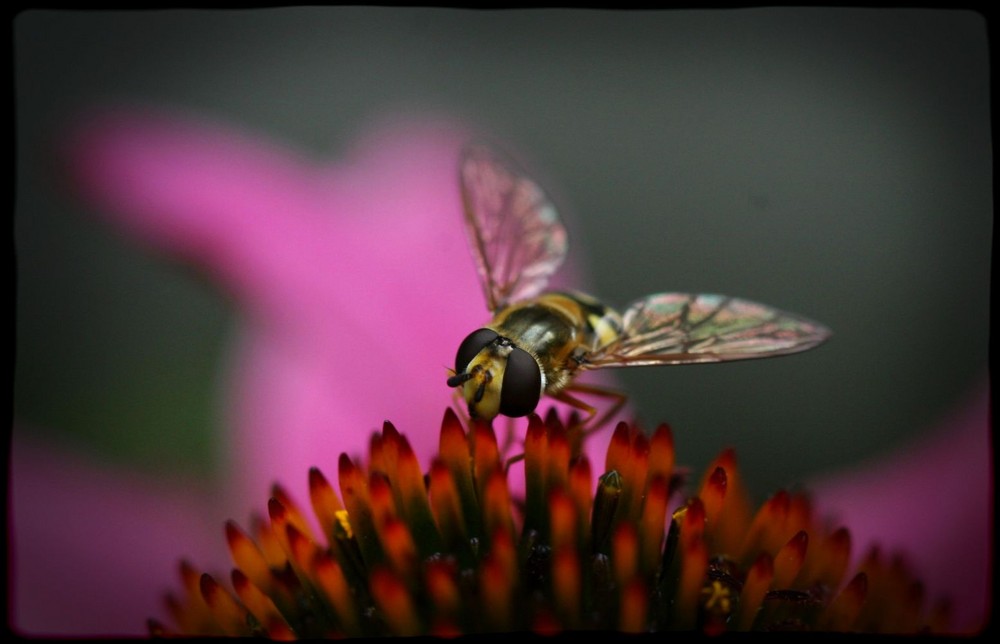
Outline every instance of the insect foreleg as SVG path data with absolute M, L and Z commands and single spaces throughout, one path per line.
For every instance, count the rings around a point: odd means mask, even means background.
M 517 441 L 516 422 L 514 418 L 509 417 L 505 417 L 505 437 L 502 444 L 499 447 L 501 455 L 507 455 L 513 448 Z
M 454 389 L 452 393 L 453 405 L 452 405 L 457 415 L 462 422 L 463 426 L 468 427 L 471 425 L 471 419 L 469 415 L 467 406 L 461 392 L 463 390 L 459 389 Z

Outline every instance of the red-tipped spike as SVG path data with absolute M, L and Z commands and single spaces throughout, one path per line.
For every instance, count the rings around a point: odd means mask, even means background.
M 580 561 L 576 549 L 572 546 L 566 546 L 554 551 L 551 570 L 553 591 L 556 609 L 565 627 L 572 628 L 578 623 L 582 588 L 582 573 L 580 569 Z
M 254 514 L 251 518 L 251 533 L 263 554 L 270 568 L 275 569 L 283 568 L 287 563 L 287 554 L 272 526 L 271 521 L 265 519 L 259 515 Z
M 501 530 L 493 533 L 489 554 L 489 558 L 493 560 L 501 567 L 501 571 L 508 582 L 511 586 L 517 581 L 518 575 L 518 563 L 514 540 L 511 534 Z
M 470 535 L 481 536 L 481 523 L 479 501 L 484 482 L 480 482 L 480 490 L 476 489 L 473 477 L 475 467 L 470 450 L 473 438 L 471 433 L 466 435 L 458 418 L 454 411 L 448 408 L 445 413 L 440 436 L 440 458 L 448 467 L 462 507 L 463 518 Z M 499 468 L 499 455 L 495 454 L 494 459 L 495 467 Z
M 333 539 L 337 531 L 338 520 L 337 513 L 343 510 L 343 506 L 339 498 L 327 480 L 318 468 L 314 467 L 309 469 L 308 477 L 310 502 L 324 535 L 329 539 Z
M 367 480 L 362 471 L 350 458 L 346 453 L 341 453 L 338 460 L 338 483 L 345 501 L 345 506 L 350 513 L 351 509 L 346 503 L 348 495 L 358 497 L 367 504 Z
M 705 528 L 706 515 L 703 502 L 697 497 L 692 497 L 685 506 L 674 513 L 674 520 L 678 521 L 680 532 L 680 538 L 684 544 L 690 544 L 692 541 L 701 539 Z
M 291 554 L 291 548 L 288 542 L 286 527 L 293 524 L 289 521 L 289 514 L 284 505 L 277 499 L 273 497 L 268 501 L 268 511 L 271 522 L 271 527 L 274 535 L 281 548 L 287 557 Z
M 511 498 L 505 474 L 502 469 L 496 469 L 491 475 L 485 486 L 482 505 L 484 532 L 488 535 L 493 535 L 499 532 L 505 533 L 509 539 L 513 540 L 515 526 L 513 516 L 511 512 Z
M 627 497 L 626 504 L 623 508 L 628 513 L 618 515 L 634 521 L 640 508 L 642 496 L 645 490 L 648 467 L 649 449 L 649 441 L 642 433 L 634 430 L 631 434 L 629 453 L 628 459 L 622 471 L 623 481 L 623 489 Z
M 397 433 L 389 442 L 394 445 L 394 450 L 396 454 L 396 466 L 394 470 L 388 473 L 389 480 L 393 483 L 394 489 L 398 490 L 407 503 L 418 502 L 422 499 L 426 503 L 426 497 L 423 476 L 419 462 L 408 440 L 402 435 Z
M 577 510 L 577 515 L 581 530 L 586 534 L 593 502 L 593 486 L 590 462 L 586 455 L 581 455 L 570 467 L 568 487 L 568 491 L 573 500 Z
M 388 518 L 382 527 L 381 532 L 383 547 L 387 557 L 394 570 L 403 578 L 413 575 L 418 558 L 418 552 L 412 535 L 406 523 L 397 518 Z
M 806 553 L 806 560 L 795 583 L 804 586 L 819 583 L 831 589 L 835 589 L 839 587 L 847 568 L 850 558 L 851 539 L 850 534 L 846 528 L 842 527 L 832 533 L 827 535 L 820 541 L 815 541 Z
M 221 629 L 216 623 L 200 591 L 200 580 L 201 574 L 189 561 L 183 560 L 179 564 L 179 570 L 184 590 L 184 597 L 182 601 L 169 593 L 165 598 L 167 607 L 172 616 L 183 632 L 201 632 L 201 629 L 206 629 L 212 634 L 221 634 Z
M 398 513 L 410 526 L 413 539 L 419 550 L 426 557 L 441 550 L 442 545 L 430 504 L 424 478 L 417 458 L 408 440 L 401 434 L 395 438 L 397 458 L 397 470 L 389 478 L 393 485 L 393 492 L 396 497 Z
M 725 472 L 726 484 L 722 510 L 717 514 L 714 524 L 709 526 L 709 541 L 713 550 L 726 553 L 736 552 L 746 536 L 751 514 L 749 497 L 741 482 L 735 451 L 731 448 L 726 448 L 709 467 L 706 478 L 717 477 L 716 468 L 722 468 Z M 702 487 L 706 487 L 707 481 L 702 480 Z
M 675 461 L 674 440 L 670 427 L 666 424 L 662 424 L 657 427 L 650 440 L 647 475 L 647 483 L 652 481 L 658 475 L 668 482 L 672 476 Z
M 507 572 L 507 565 L 497 557 L 489 556 L 479 566 L 479 593 L 482 597 L 483 605 L 490 607 L 483 616 L 490 629 L 504 630 L 509 628 L 513 614 L 513 607 L 511 603 L 514 580 Z M 494 539 L 494 547 L 498 540 Z
M 677 592 L 677 597 L 674 615 L 674 625 L 679 628 L 689 630 L 695 626 L 695 617 L 697 613 L 697 605 L 708 568 L 708 552 L 706 544 L 701 537 L 684 541 L 682 532 L 682 544 L 680 549 L 681 561 L 681 577 Z
M 314 541 L 317 540 L 312 529 L 298 505 L 287 492 L 284 487 L 276 483 L 272 487 L 272 497 L 278 500 L 284 507 L 286 512 L 287 520 L 298 528 L 305 536 Z
M 526 506 L 525 527 L 541 530 L 545 524 L 545 501 L 547 497 L 546 478 L 547 453 L 548 449 L 547 430 L 545 426 L 537 415 L 532 414 L 529 419 L 525 440 L 524 467 L 526 484 L 525 489 L 525 502 Z
M 341 454 L 338 463 L 338 473 L 339 483 L 345 507 L 347 511 L 352 531 L 361 549 L 364 560 L 370 564 L 381 560 L 381 553 L 373 519 L 373 511 L 371 507 L 368 488 L 368 481 L 361 469 L 356 466 L 346 454 Z
M 289 625 L 282 619 L 277 620 L 271 620 L 263 625 L 268 639 L 278 641 L 291 641 L 297 639 L 295 634 Z
M 470 437 L 466 435 L 460 421 L 455 413 L 451 408 L 447 408 L 442 423 L 439 439 L 439 452 L 440 458 L 447 466 L 450 471 L 461 494 L 473 494 L 471 484 L 472 480 L 470 443 Z
M 851 630 L 858 618 L 868 593 L 868 580 L 866 574 L 862 572 L 857 574 L 833 601 L 828 605 L 820 619 L 821 626 L 824 630 L 842 632 Z
M 357 619 L 358 613 L 353 593 L 338 562 L 325 552 L 321 550 L 316 552 L 313 564 L 314 573 L 317 585 L 333 608 L 342 629 L 348 636 L 357 636 L 361 634 Z
M 562 488 L 566 487 L 569 474 L 569 466 L 571 454 L 571 450 L 566 431 L 560 424 L 549 430 L 545 467 L 546 483 L 546 489 L 551 490 L 557 487 Z
M 188 560 L 182 560 L 179 564 L 180 573 L 185 589 L 190 593 L 195 595 L 200 594 L 200 580 L 201 574 Z
M 727 485 L 727 477 L 725 469 L 721 467 L 716 467 L 712 473 L 705 481 L 701 489 L 698 494 L 705 506 L 706 520 L 709 530 L 712 530 L 716 521 L 721 511 L 725 497 Z
M 372 433 L 369 440 L 368 463 L 368 468 L 370 472 L 387 472 L 390 468 L 385 452 L 384 437 L 382 433 L 377 431 Z
M 200 610 L 194 606 L 186 607 L 177 597 L 170 593 L 166 594 L 163 599 L 165 605 L 172 618 L 182 632 L 201 632 L 203 626 L 209 633 L 222 632 L 217 629 L 199 592 L 196 600 L 202 605 Z M 197 615 L 202 611 L 205 615 Z
M 779 551 L 774 558 L 774 573 L 773 588 L 778 589 L 786 589 L 791 587 L 791 583 L 796 577 L 804 562 L 809 540 L 808 535 L 805 531 L 798 531 Z
M 382 434 L 384 439 L 388 439 L 392 442 L 398 441 L 402 436 L 395 427 L 388 419 L 383 422 Z
M 504 468 L 493 428 L 478 420 L 472 427 L 473 439 L 473 449 L 474 477 L 480 486 L 484 485 L 496 470 Z M 478 489 L 477 493 L 481 494 L 483 489 Z
M 560 548 L 571 546 L 575 547 L 581 536 L 577 530 L 578 526 L 575 506 L 572 500 L 562 488 L 554 488 L 550 494 L 549 499 L 549 512 L 550 535 L 549 542 L 554 550 Z
M 271 497 L 268 501 L 267 507 L 269 516 L 272 522 L 278 524 L 283 528 L 284 524 L 288 522 L 288 514 L 284 505 L 276 497 Z
M 635 525 L 630 522 L 621 522 L 615 529 L 612 535 L 611 560 L 615 582 L 620 587 L 625 587 L 631 580 L 637 576 L 639 561 L 639 540 Z
M 449 407 L 445 409 L 441 425 L 441 430 L 439 436 L 439 452 L 443 458 L 446 453 L 454 448 L 456 440 L 461 443 L 468 445 L 468 438 L 466 434 L 461 421 L 458 416 L 452 408 Z
M 751 561 L 761 552 L 767 552 L 773 556 L 787 540 L 779 540 L 780 536 L 784 531 L 784 526 L 787 516 L 790 499 L 788 493 L 783 490 L 779 490 L 760 507 L 753 519 L 743 541 L 740 558 L 744 561 Z
M 387 519 L 398 515 L 391 485 L 384 474 L 380 472 L 370 472 L 368 484 L 368 495 L 374 526 L 380 526 Z
M 644 582 L 640 579 L 636 578 L 623 587 L 620 601 L 618 629 L 622 632 L 629 633 L 641 633 L 647 631 L 647 621 L 649 597 L 649 592 Z
M 312 570 L 311 570 L 313 559 L 318 548 L 314 542 L 297 528 L 294 524 L 288 523 L 285 527 L 286 537 L 291 557 L 290 558 L 296 571 L 302 578 L 306 579 L 311 577 Z
M 238 569 L 234 569 L 231 574 L 232 583 L 238 598 L 261 625 L 284 623 L 286 628 L 290 630 L 284 618 L 272 599 L 253 583 Z
M 785 526 L 785 534 L 790 536 L 801 530 L 810 530 L 812 519 L 812 503 L 808 496 L 800 492 L 790 495 L 789 507 L 789 511 Z
M 207 573 L 200 577 L 200 591 L 213 616 L 218 624 L 228 636 L 244 636 L 251 635 L 247 625 L 245 609 L 237 603 L 235 599 Z
M 452 562 L 443 560 L 433 560 L 427 563 L 424 577 L 426 590 L 437 619 L 435 622 L 439 628 L 445 622 L 439 621 L 445 617 L 449 618 L 447 623 L 454 625 L 450 620 L 458 616 L 462 603 L 462 597 L 457 578 L 458 574 L 456 567 Z
M 612 436 L 606 455 L 604 471 L 609 472 L 613 470 L 618 471 L 620 475 L 628 460 L 631 444 L 631 438 L 628 424 L 622 421 L 617 424 Z
M 429 480 L 429 499 L 437 527 L 450 548 L 454 549 L 463 547 L 466 539 L 466 531 L 461 504 L 451 470 L 446 463 L 436 458 L 431 465 Z
M 271 573 L 263 553 L 244 531 L 240 529 L 234 521 L 227 521 L 225 525 L 226 537 L 234 564 L 244 572 L 254 584 L 266 592 L 270 590 L 272 584 L 271 579 Z
M 740 602 L 735 622 L 736 630 L 745 631 L 750 630 L 774 576 L 774 569 L 772 557 L 766 553 L 761 553 L 749 570 L 740 595 Z
M 421 624 L 413 600 L 402 581 L 394 574 L 384 568 L 378 567 L 372 571 L 370 578 L 370 587 L 373 598 L 383 618 L 393 633 L 400 636 L 415 636 L 421 632 Z
M 651 572 L 657 570 L 661 555 L 669 496 L 667 480 L 658 476 L 650 481 L 643 505 L 640 526 L 641 558 L 642 569 Z

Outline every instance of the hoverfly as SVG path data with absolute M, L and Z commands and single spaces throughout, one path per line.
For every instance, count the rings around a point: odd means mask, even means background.
M 477 145 L 465 149 L 460 162 L 460 181 L 465 227 L 492 320 L 466 337 L 457 350 L 454 373 L 446 382 L 451 387 L 460 387 L 471 417 L 490 421 L 499 414 L 513 418 L 533 413 L 543 394 L 587 412 L 592 419 L 597 409 L 572 396 L 570 392 L 604 393 L 620 400 L 605 420 L 626 402 L 624 395 L 572 382 L 580 372 L 610 367 L 691 364 L 769 357 L 807 350 L 826 340 L 831 333 L 819 323 L 751 301 L 712 294 L 660 293 L 635 300 L 621 314 L 588 295 L 575 292 L 543 292 L 549 278 L 561 264 L 567 252 L 567 233 L 554 207 L 542 189 L 510 159 L 492 147 Z

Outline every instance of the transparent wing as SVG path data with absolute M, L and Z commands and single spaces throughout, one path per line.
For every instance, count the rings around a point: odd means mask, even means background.
M 665 293 L 650 296 L 632 303 L 623 314 L 623 332 L 618 339 L 587 356 L 583 368 L 716 362 L 768 357 L 803 351 L 816 346 L 829 337 L 830 331 L 818 323 L 755 302 L 718 295 Z
M 533 296 L 542 291 L 551 275 L 563 261 L 567 248 L 567 235 L 554 207 L 540 187 L 509 159 L 496 150 L 484 145 L 474 145 L 465 150 L 459 169 L 466 227 L 476 265 L 484 290 L 489 310 L 495 312 L 507 304 Z

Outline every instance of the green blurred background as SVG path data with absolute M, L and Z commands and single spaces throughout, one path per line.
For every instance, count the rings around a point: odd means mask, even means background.
M 817 351 L 778 360 L 619 372 L 645 423 L 672 423 L 680 461 L 700 470 L 724 445 L 735 445 L 753 490 L 761 495 L 820 472 L 876 456 L 933 427 L 986 375 L 992 226 L 992 174 L 987 27 L 981 16 L 963 11 L 832 9 L 766 9 L 638 12 L 575 10 L 489 11 L 430 9 L 316 7 L 228 11 L 24 12 L 14 19 L 17 180 L 14 229 L 17 270 L 14 418 L 33 431 L 108 459 L 148 470 L 212 477 L 219 422 L 220 366 L 239 323 L 237 310 L 192 271 L 137 246 L 107 227 L 64 190 L 51 154 L 61 129 L 81 108 L 124 99 L 182 108 L 261 133 L 317 158 L 331 158 L 378 114 L 428 110 L 465 119 L 528 153 L 577 231 L 571 251 L 587 268 L 589 290 L 618 306 L 647 293 L 666 290 L 720 292 L 755 299 L 820 320 L 835 330 L 833 341 Z

